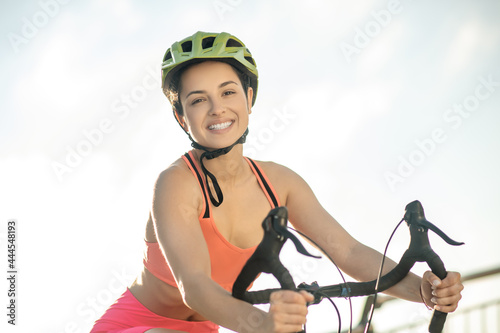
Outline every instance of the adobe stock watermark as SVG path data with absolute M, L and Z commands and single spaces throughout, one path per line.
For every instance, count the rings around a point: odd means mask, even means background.
M 288 265 L 289 272 L 293 279 L 296 286 L 302 282 L 307 282 L 306 280 L 311 277 L 309 276 L 316 272 L 319 266 L 318 265 L 317 259 L 307 257 L 299 263 L 295 263 Z M 244 316 L 238 316 L 238 323 L 237 332 L 251 332 L 260 331 L 259 329 L 264 323 L 264 317 L 261 312 L 256 310 L 249 313 L 245 319 Z
M 39 31 L 45 27 L 48 23 L 60 13 L 61 5 L 65 5 L 72 0 L 41 0 L 38 2 L 40 9 L 33 14 L 31 18 L 21 17 L 22 25 L 19 33 L 9 32 L 7 37 L 15 53 L 19 53 L 21 45 L 26 45 L 38 35 Z
M 221 21 L 223 21 L 226 14 L 226 13 L 234 11 L 243 1 L 244 0 L 214 0 L 213 3 L 214 10 L 215 10 Z
M 435 127 L 427 138 L 414 140 L 416 148 L 404 156 L 399 154 L 398 159 L 398 165 L 394 171 L 388 171 L 384 173 L 384 178 L 391 191 L 395 191 L 397 185 L 403 183 L 416 172 L 417 168 L 423 164 L 437 149 L 438 145 L 444 143 L 448 138 L 447 131 L 442 127 Z M 500 82 L 494 80 L 491 74 L 486 77 L 482 76 L 478 77 L 479 82 L 472 93 L 465 97 L 461 103 L 456 103 L 451 107 L 445 110 L 442 117 L 445 124 L 454 130 L 460 129 L 465 119 L 469 118 L 480 106 L 482 102 L 490 98 L 500 84 Z
M 245 149 L 245 154 L 253 159 L 256 156 L 258 151 L 262 151 L 271 143 L 275 140 L 276 135 L 284 131 L 289 124 L 295 119 L 297 115 L 290 110 L 286 105 L 281 109 L 273 109 L 272 112 L 273 115 L 269 121 L 268 125 L 265 127 L 260 129 L 255 135 L 252 132 L 247 138 L 247 145 L 248 145 Z
M 255 332 L 260 327 L 264 324 L 264 320 L 265 318 L 263 313 L 257 309 L 256 309 L 252 311 L 247 315 L 247 318 L 243 318 L 243 316 L 238 316 L 237 321 L 238 319 L 238 323 L 237 332 Z
M 402 12 L 403 8 L 399 0 L 390 0 L 387 4 L 386 9 L 377 10 L 372 10 L 370 14 L 371 15 L 371 19 L 365 23 L 363 27 L 355 27 L 354 30 L 355 34 L 351 43 L 342 41 L 339 46 L 347 62 L 351 64 L 353 55 L 357 55 L 370 44 L 372 40 L 380 34 L 382 30 L 392 22 L 394 16 Z
M 308 257 L 304 257 L 300 262 L 295 262 L 291 264 L 287 267 L 296 284 L 299 284 L 303 282 L 310 283 L 311 275 L 317 271 L 319 266 L 318 263 L 318 259 Z
M 60 333 L 86 333 L 85 327 L 93 323 L 116 298 L 123 293 L 136 276 L 128 273 L 125 268 L 122 268 L 121 272 L 115 271 L 111 272 L 113 277 L 109 280 L 106 287 L 93 294 L 88 296 L 77 305 L 75 310 L 79 318 L 80 319 L 67 322 Z
M 140 83 L 132 87 L 128 93 L 123 93 L 111 103 L 110 107 L 111 117 L 106 116 L 101 119 L 94 128 L 81 130 L 81 138 L 74 146 L 66 145 L 65 149 L 66 153 L 64 159 L 51 162 L 51 166 L 56 176 L 61 183 L 66 175 L 72 173 L 74 169 L 81 165 L 86 157 L 92 154 L 93 150 L 104 142 L 105 138 L 114 131 L 117 125 L 127 119 L 133 110 L 137 108 L 148 96 L 150 92 L 159 88 L 161 84 L 160 74 L 160 66 L 155 69 L 147 66 L 146 73 L 143 77 Z

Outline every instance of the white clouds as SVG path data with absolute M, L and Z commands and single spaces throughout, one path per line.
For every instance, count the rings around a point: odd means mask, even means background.
M 110 28 L 118 30 L 121 33 L 126 34 L 131 33 L 141 26 L 146 18 L 142 14 L 142 6 L 137 6 L 133 1 L 127 0 L 106 0 L 108 1 L 93 0 L 90 4 L 91 11 L 101 20 L 108 20 L 116 23 L 112 27 L 108 26 L 105 28 Z M 89 22 L 91 26 L 98 22 L 93 21 Z M 98 28 L 102 29 L 103 25 L 98 25 Z
M 361 82 L 366 79 L 379 79 L 384 77 L 388 69 L 395 64 L 401 63 L 402 59 L 399 59 L 395 56 L 399 53 L 396 52 L 401 44 L 401 41 L 405 36 L 408 31 L 408 27 L 398 18 L 394 18 L 387 26 L 380 28 L 380 33 L 373 37 L 366 49 L 361 50 L 356 63 L 358 67 L 357 73 L 363 77 L 360 77 Z
M 304 120 L 316 131 L 328 133 L 328 148 L 334 150 L 345 150 L 349 151 L 350 147 L 349 143 L 357 133 L 368 123 L 387 114 L 392 111 L 392 104 L 400 89 L 398 82 L 380 80 L 379 82 L 368 81 L 363 84 L 352 86 L 333 85 L 331 82 L 325 81 L 315 85 L 308 85 L 292 98 L 290 104 Z
M 476 63 L 478 57 L 482 52 L 491 51 L 491 46 L 499 44 L 493 40 L 493 36 L 499 37 L 498 30 L 492 30 L 490 26 L 485 24 L 477 16 L 461 24 L 456 32 L 450 39 L 445 51 L 443 58 L 443 75 L 450 81 L 468 71 L 472 68 L 480 67 L 481 64 Z

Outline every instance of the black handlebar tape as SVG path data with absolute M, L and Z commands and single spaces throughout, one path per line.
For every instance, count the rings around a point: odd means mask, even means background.
M 295 290 L 296 288 L 294 281 L 290 273 L 289 272 L 279 260 L 273 262 L 273 268 L 272 273 L 278 281 L 280 284 L 282 289 L 291 290 Z
M 270 296 L 272 292 L 283 290 L 280 288 L 276 288 L 278 289 L 268 289 L 259 291 L 245 292 L 243 300 L 251 304 L 265 304 L 270 303 Z
M 446 321 L 447 313 L 442 312 L 437 310 L 434 310 L 429 327 L 429 333 L 441 333 L 443 329 L 445 321 Z M 430 268 L 435 275 L 442 280 L 447 277 L 447 272 L 445 268 L 444 264 L 438 255 L 436 254 L 434 258 L 428 262 Z
M 376 280 L 366 282 L 349 282 L 345 284 L 329 286 L 320 288 L 321 293 L 333 297 L 351 297 L 364 296 L 372 294 L 375 292 Z M 400 263 L 392 270 L 381 278 L 379 283 L 378 290 L 380 292 L 385 290 L 393 286 L 402 280 L 406 276 L 413 265 L 414 262 L 408 257 L 403 257 Z M 283 287 L 280 289 L 268 289 L 259 291 L 245 292 L 241 294 L 236 293 L 233 288 L 233 295 L 237 298 L 244 300 L 249 303 L 254 304 L 262 304 L 269 303 L 271 293 L 283 289 L 294 289 L 287 284 L 280 281 Z M 285 271 L 284 276 L 289 275 L 288 271 Z M 314 294 L 314 290 L 310 290 L 308 291 Z M 235 282 L 235 288 L 238 289 L 238 288 Z M 301 288 L 297 288 L 307 290 L 307 288 Z M 280 280 L 277 276 L 278 281 Z
M 271 293 L 282 289 L 295 290 L 296 288 L 292 277 L 287 269 L 283 266 L 279 260 L 272 260 L 264 265 L 254 264 L 247 265 L 243 268 L 242 272 L 238 277 L 233 286 L 233 295 L 234 297 L 252 304 L 258 304 L 269 303 Z M 257 277 L 260 272 L 272 273 L 278 281 L 280 283 L 281 289 L 272 289 L 254 292 L 247 292 L 246 290 L 251 283 Z
M 262 224 L 264 231 L 264 236 L 261 242 L 257 247 L 254 253 L 248 260 L 234 283 L 232 292 L 233 296 L 239 299 L 248 301 L 246 297 L 252 297 L 246 291 L 249 286 L 261 272 L 273 274 L 280 284 L 282 289 L 296 290 L 295 284 L 290 274 L 280 261 L 279 254 L 287 238 L 281 232 L 282 229 L 286 230 L 287 216 L 287 211 L 286 207 L 278 207 L 271 210 L 268 215 L 264 220 Z
M 247 263 L 243 268 L 241 272 L 233 285 L 232 294 L 235 298 L 242 300 L 246 300 L 247 289 L 250 285 L 257 277 L 262 270 L 261 268 L 261 264 L 255 260 L 251 261 L 249 260 L 250 264 Z M 261 304 L 259 303 L 252 303 L 255 304 Z
M 389 272 L 381 277 L 378 285 L 377 292 L 381 292 L 388 289 L 396 284 L 406 277 L 415 262 L 412 258 L 404 254 L 400 262 Z M 354 297 L 359 296 L 364 296 L 374 294 L 376 285 L 376 279 L 368 282 L 349 282 L 346 284 L 348 296 Z

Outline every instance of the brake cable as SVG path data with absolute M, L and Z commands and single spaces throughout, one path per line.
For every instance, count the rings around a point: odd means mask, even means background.
M 233 296 L 252 304 L 268 303 L 271 293 L 280 290 L 304 290 L 314 294 L 314 304 L 319 304 L 324 297 L 347 297 L 364 296 L 388 289 L 399 282 L 406 276 L 417 261 L 426 262 L 431 269 L 440 279 L 444 279 L 447 274 L 443 262 L 430 246 L 428 235 L 428 230 L 433 231 L 450 245 L 462 245 L 463 243 L 454 241 L 433 224 L 426 220 L 421 203 L 417 201 L 413 201 L 406 206 L 403 220 L 407 222 L 410 232 L 410 244 L 397 265 L 389 272 L 381 277 L 382 267 L 379 272 L 379 276 L 376 280 L 365 282 L 346 282 L 342 284 L 320 287 L 315 281 L 310 285 L 302 283 L 297 288 L 288 270 L 284 267 L 279 258 L 279 254 L 284 243 L 287 239 L 291 239 L 299 253 L 316 258 L 305 249 L 296 236 L 287 230 L 287 207 L 277 207 L 272 209 L 262 224 L 264 231 L 264 237 L 241 271 L 233 286 Z M 248 286 L 254 281 L 261 272 L 270 273 L 280 282 L 281 289 L 269 289 L 258 291 L 247 291 Z M 429 327 L 431 333 L 441 332 L 446 318 L 446 313 L 434 310 Z M 352 304 L 351 307 L 351 323 L 350 328 L 352 332 Z M 390 241 L 395 232 L 391 236 Z
M 378 275 L 376 282 L 374 295 L 367 322 L 365 328 L 364 333 L 368 333 L 375 308 L 378 293 L 379 283 L 382 276 L 383 268 L 385 261 L 386 256 L 388 249 L 390 243 L 397 230 L 401 225 L 404 220 L 404 218 L 401 219 L 401 220 L 396 226 L 390 236 L 388 240 L 382 257 Z
M 320 250 L 330 261 L 336 268 L 343 282 L 347 285 L 347 282 L 343 273 L 338 266 L 331 256 L 320 246 L 313 240 L 308 236 L 300 231 L 288 226 L 288 230 L 289 229 L 296 232 L 300 235 L 305 238 Z M 338 332 L 341 333 L 341 319 L 339 311 L 337 307 L 330 297 L 322 292 L 318 291 L 318 294 L 322 295 L 323 297 L 328 299 L 332 304 L 336 310 L 338 316 L 339 326 Z M 348 300 L 350 313 L 350 317 L 349 326 L 351 332 L 352 330 L 352 322 L 353 314 L 351 296 L 346 296 L 347 301 Z M 303 282 L 297 287 L 299 288 L 302 286 L 306 286 Z

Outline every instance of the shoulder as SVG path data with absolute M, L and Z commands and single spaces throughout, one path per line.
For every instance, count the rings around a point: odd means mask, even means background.
M 156 226 L 171 226 L 176 225 L 195 226 L 202 211 L 204 206 L 204 202 L 198 181 L 182 158 L 181 157 L 160 173 L 154 186 L 151 210 L 153 220 Z
M 296 191 L 308 186 L 307 184 L 301 176 L 291 169 L 281 164 L 275 162 L 269 161 L 262 161 L 254 160 L 259 165 L 270 181 L 277 192 L 281 199 L 286 199 L 281 201 L 286 203 L 289 193 Z
M 171 192 L 175 192 L 180 197 L 184 195 L 193 195 L 195 191 L 199 194 L 198 183 L 191 171 L 183 159 L 179 158 L 159 174 L 156 180 L 154 190 L 155 196 L 161 194 L 168 194 Z
M 293 171 L 289 168 L 281 164 L 274 162 L 270 161 L 266 161 L 254 160 L 262 169 L 267 176 L 271 179 L 272 178 L 277 180 L 284 179 L 289 180 L 300 176 Z

